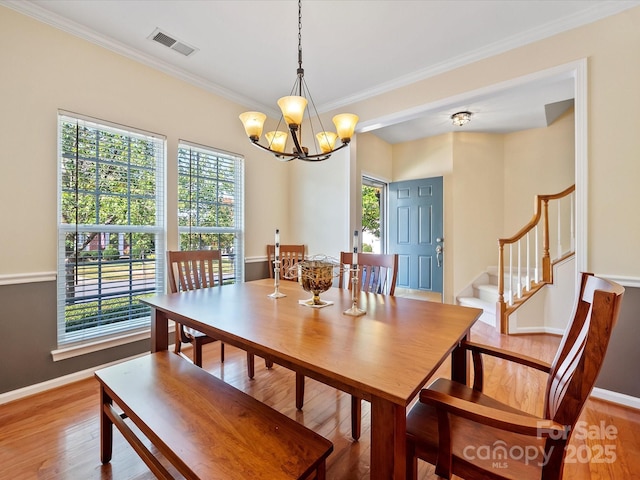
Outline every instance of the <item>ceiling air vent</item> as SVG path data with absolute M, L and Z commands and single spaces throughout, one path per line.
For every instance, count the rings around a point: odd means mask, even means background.
M 198 51 L 198 49 L 176 39 L 166 33 L 162 31 L 158 28 L 147 38 L 153 41 L 157 42 L 185 56 L 189 56 Z

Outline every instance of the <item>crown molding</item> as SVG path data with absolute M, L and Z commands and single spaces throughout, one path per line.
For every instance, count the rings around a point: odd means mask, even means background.
M 529 30 L 468 53 L 398 78 L 369 89 L 363 90 L 356 94 L 323 104 L 318 109 L 319 113 L 329 112 L 426 79 L 543 39 L 599 20 L 639 5 L 640 0 L 595 2 L 593 6 L 574 15 L 557 20 L 541 27 Z M 109 37 L 104 36 L 81 25 L 40 7 L 29 0 L 0 0 L 0 4 L 54 27 L 179 79 L 241 105 L 265 112 L 273 117 L 279 117 L 280 113 L 271 106 L 263 104 L 198 76 L 189 73 L 127 46 Z
M 633 1 L 611 2 L 595 2 L 592 7 L 572 16 L 556 20 L 541 27 L 522 32 L 489 45 L 450 59 L 404 76 L 399 77 L 390 82 L 384 83 L 370 89 L 363 90 L 356 95 L 343 98 L 323 105 L 321 112 L 329 111 L 341 108 L 353 103 L 359 102 L 373 97 L 447 72 L 506 52 L 544 39 L 566 31 L 586 25 L 640 5 L 640 1 L 634 0 Z
M 0 4 L 39 21 L 125 57 L 152 68 L 243 106 L 260 109 L 276 117 L 280 114 L 271 107 L 263 105 L 250 98 L 246 97 L 196 75 L 187 72 L 130 47 L 107 36 L 98 33 L 86 27 L 43 8 L 27 0 L 0 0 Z

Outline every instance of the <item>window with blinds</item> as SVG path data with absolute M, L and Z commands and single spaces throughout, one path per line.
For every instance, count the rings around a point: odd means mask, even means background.
M 223 257 L 223 271 L 225 283 L 242 282 L 244 275 L 244 217 L 243 202 L 244 174 L 243 157 L 226 152 L 181 141 L 178 150 L 178 222 L 180 250 L 220 249 Z
M 150 310 L 138 301 L 142 297 L 164 291 L 164 253 L 165 249 L 164 192 L 165 137 L 70 114 L 60 113 L 59 118 L 58 291 L 58 345 L 66 346 L 149 327 Z

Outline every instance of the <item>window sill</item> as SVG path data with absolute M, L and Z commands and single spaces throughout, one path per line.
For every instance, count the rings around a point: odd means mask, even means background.
M 142 340 L 149 339 L 151 335 L 149 327 L 145 329 L 101 339 L 76 345 L 65 347 L 51 351 L 51 354 L 54 362 L 63 360 L 95 352 Z M 170 321 L 169 332 L 171 333 L 175 331 L 175 324 Z

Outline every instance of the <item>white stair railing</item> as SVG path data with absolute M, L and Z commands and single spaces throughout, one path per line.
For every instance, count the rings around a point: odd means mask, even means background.
M 535 211 L 533 218 L 514 236 L 499 240 L 498 281 L 498 298 L 497 313 L 502 333 L 508 333 L 507 319 L 509 311 L 515 309 L 517 303 L 524 298 L 533 287 L 545 283 L 551 283 L 552 264 L 575 252 L 575 185 L 557 194 L 536 196 Z M 509 271 L 505 272 L 504 245 L 509 245 Z M 550 250 L 550 235 L 555 235 L 555 250 L 552 261 Z M 549 201 L 553 202 L 555 221 L 550 221 Z M 534 247 L 532 251 L 530 235 L 534 236 Z M 540 237 L 542 237 L 542 253 L 539 247 Z M 540 235 L 538 225 L 542 225 L 542 233 Z M 517 258 L 514 260 L 514 244 Z M 568 244 L 569 248 L 565 250 L 563 246 Z M 533 282 L 531 277 L 533 263 Z M 508 288 L 505 292 L 505 283 Z

